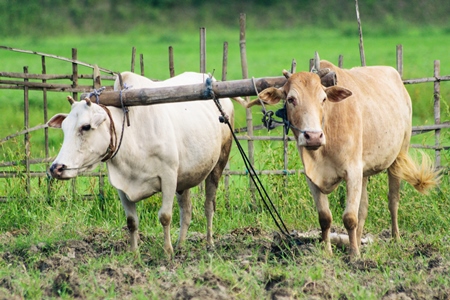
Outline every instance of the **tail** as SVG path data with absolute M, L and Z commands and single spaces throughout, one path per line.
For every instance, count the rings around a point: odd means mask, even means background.
M 439 171 L 435 170 L 434 166 L 430 158 L 426 155 L 422 155 L 422 161 L 420 165 L 413 161 L 413 159 L 408 155 L 407 151 L 402 151 L 396 159 L 389 169 L 390 173 L 396 177 L 402 179 L 406 181 L 410 184 L 419 192 L 423 194 L 426 194 L 428 190 L 438 185 L 441 177 Z

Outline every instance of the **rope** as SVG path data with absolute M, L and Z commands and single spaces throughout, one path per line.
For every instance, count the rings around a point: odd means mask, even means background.
M 123 137 L 124 136 L 125 120 L 127 119 L 129 123 L 128 112 L 128 108 L 124 106 L 123 98 L 122 95 L 122 91 L 127 89 L 129 88 L 125 83 L 124 88 L 124 89 L 120 91 L 120 100 L 123 113 L 122 127 L 120 141 L 119 139 L 119 143 L 115 152 L 111 157 L 110 159 L 113 159 L 116 155 L 122 143 Z M 129 124 L 128 122 L 128 126 L 130 126 Z M 111 121 L 112 123 L 112 118 Z
M 288 237 L 291 237 L 287 228 L 282 219 L 275 206 L 271 200 L 266 190 L 260 180 L 249 159 L 236 136 L 230 123 L 228 117 L 223 110 L 219 100 L 211 89 L 209 92 L 209 96 L 213 99 L 221 114 L 219 117 L 219 122 L 227 124 L 234 139 L 240 153 L 244 161 L 247 171 L 257 190 L 259 194 L 262 201 L 269 212 L 276 225 L 282 234 Z
M 92 98 L 90 97 L 95 96 L 96 98 L 96 103 L 99 104 L 100 104 L 100 102 L 99 98 L 100 94 L 104 91 L 106 87 L 102 87 L 98 89 L 95 89 L 90 93 L 88 98 Z

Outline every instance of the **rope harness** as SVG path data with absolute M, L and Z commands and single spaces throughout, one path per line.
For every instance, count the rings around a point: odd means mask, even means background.
M 125 84 L 120 91 L 120 100 L 121 106 L 123 113 L 122 127 L 121 134 L 119 141 L 118 140 L 116 131 L 113 119 L 110 111 L 104 104 L 100 104 L 99 97 L 105 88 L 105 87 L 95 90 L 89 94 L 89 99 L 91 96 L 95 96 L 97 105 L 104 109 L 108 116 L 110 120 L 110 143 L 106 152 L 101 161 L 104 162 L 115 157 L 119 150 L 123 140 L 125 124 L 125 120 L 127 120 L 127 126 L 130 126 L 130 123 L 128 114 L 129 110 L 124 104 L 122 94 L 122 92 L 130 87 Z M 119 76 L 122 88 L 122 81 L 120 73 Z
M 249 175 L 257 190 L 262 201 L 269 212 L 276 225 L 282 234 L 290 238 L 292 237 L 289 232 L 280 215 L 269 196 L 252 165 L 242 146 L 237 138 L 229 121 L 229 117 L 224 112 L 218 98 L 215 94 L 212 88 L 212 78 L 208 77 L 205 82 L 206 83 L 205 96 L 208 95 L 212 99 L 213 99 L 221 115 L 219 117 L 219 121 L 228 125 L 231 133 L 240 153 L 244 161 L 245 166 Z

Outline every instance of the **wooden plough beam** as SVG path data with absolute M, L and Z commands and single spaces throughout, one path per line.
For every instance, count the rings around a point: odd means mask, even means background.
M 258 93 L 266 88 L 274 86 L 279 87 L 283 86 L 286 81 L 285 77 L 282 76 L 278 77 L 271 77 L 226 81 L 213 81 L 209 88 L 206 83 L 202 83 L 196 84 L 168 87 L 133 89 L 122 91 L 122 100 L 124 106 L 133 106 L 180 102 L 198 100 L 208 100 L 212 99 L 209 92 L 211 89 L 218 98 L 233 97 L 256 96 L 255 86 Z M 99 95 L 99 103 L 109 106 L 121 107 L 120 95 L 120 91 L 105 91 Z M 90 100 L 94 102 L 97 100 L 95 95 L 91 95 Z M 91 94 L 85 93 L 79 98 L 84 99 Z

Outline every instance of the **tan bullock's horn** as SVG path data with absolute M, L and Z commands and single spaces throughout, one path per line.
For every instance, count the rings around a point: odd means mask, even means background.
M 287 70 L 283 70 L 283 75 L 287 78 L 285 79 L 289 79 L 290 78 L 292 74 L 288 71 Z
M 87 105 L 90 106 L 91 106 L 91 100 L 87 97 L 83 100 L 85 100 Z
M 316 72 L 319 72 L 320 70 L 320 60 L 319 55 L 317 51 L 315 51 L 314 62 L 314 68 Z
M 67 99 L 72 106 L 75 102 L 75 101 L 71 96 L 67 96 Z

